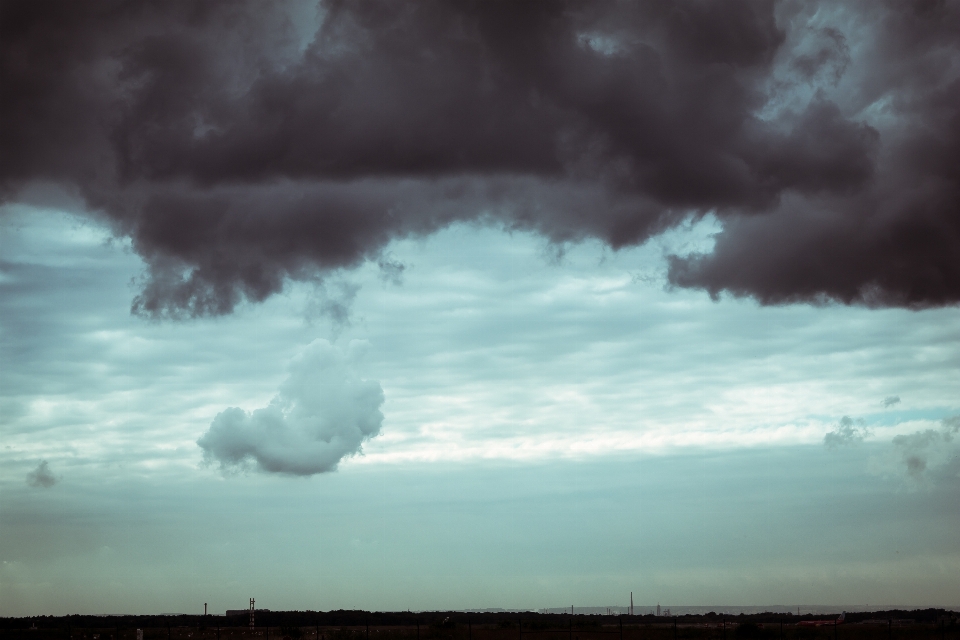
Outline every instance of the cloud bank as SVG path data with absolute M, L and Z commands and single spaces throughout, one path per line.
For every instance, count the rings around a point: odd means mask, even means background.
M 431 233 L 460 219 L 538 231 L 556 243 L 597 237 L 613 248 L 636 244 L 688 219 L 714 214 L 723 225 L 711 253 L 670 257 L 670 284 L 753 297 L 765 304 L 803 301 L 922 307 L 960 303 L 960 38 L 960 5 L 940 2 L 810 3 L 734 0 L 720 4 L 689 1 L 587 4 L 554 2 L 401 4 L 370 1 L 325 4 L 244 2 L 216 4 L 26 1 L 4 2 L 0 19 L 0 198 L 39 202 L 67 194 L 126 237 L 149 266 L 132 311 L 149 316 L 219 315 L 279 292 L 289 279 L 319 279 L 332 270 L 380 259 L 388 242 L 399 237 Z
M 197 441 L 208 464 L 218 463 L 222 471 L 242 469 L 252 465 L 265 472 L 304 476 L 333 471 L 344 457 L 359 453 L 364 441 L 379 434 L 383 419 L 380 408 L 385 398 L 379 382 L 360 379 L 354 371 L 355 362 L 364 344 L 353 340 L 347 349 L 341 349 L 324 340 L 315 340 L 291 363 L 289 376 L 268 406 L 249 412 L 237 407 L 228 408 L 216 416 L 207 432 Z

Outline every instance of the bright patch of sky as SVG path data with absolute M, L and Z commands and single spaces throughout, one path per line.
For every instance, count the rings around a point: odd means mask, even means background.
M 193 444 L 217 413 L 232 405 L 251 410 L 273 398 L 292 358 L 318 337 L 344 345 L 357 338 L 369 343 L 362 367 L 365 377 L 381 382 L 386 397 L 384 429 L 355 462 L 489 458 L 530 459 L 599 455 L 626 450 L 816 443 L 846 414 L 869 421 L 878 441 L 926 427 L 959 410 L 960 338 L 954 308 L 918 312 L 801 305 L 763 308 L 748 300 L 713 300 L 699 292 L 663 290 L 662 252 L 703 250 L 716 224 L 712 220 L 669 234 L 643 247 L 615 253 L 593 243 L 565 247 L 559 260 L 556 251 L 534 236 L 466 226 L 455 227 L 430 237 L 393 243 L 389 255 L 405 265 L 400 286 L 380 278 L 376 263 L 336 276 L 323 291 L 356 291 L 341 322 L 319 314 L 315 287 L 294 284 L 286 294 L 227 318 L 153 324 L 128 315 L 132 279 L 142 268 L 138 258 L 99 229 L 79 223 L 63 225 L 63 214 L 24 210 L 8 220 L 5 232 L 5 295 L 6 352 L 5 416 L 9 450 L 53 460 L 78 455 L 97 460 L 106 441 L 129 448 L 132 459 L 194 465 L 200 452 Z M 884 399 L 895 394 L 904 400 L 885 409 Z M 39 440 L 40 431 L 66 436 Z

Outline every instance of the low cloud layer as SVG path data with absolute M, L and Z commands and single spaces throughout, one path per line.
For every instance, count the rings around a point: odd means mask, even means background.
M 27 474 L 26 481 L 29 486 L 36 488 L 49 488 L 55 485 L 59 480 L 52 472 L 47 461 L 43 459 L 35 469 Z
M 268 406 L 249 412 L 237 407 L 231 407 L 217 415 L 209 429 L 197 442 L 203 451 L 206 463 L 218 463 L 223 471 L 243 469 L 252 465 L 263 471 L 282 474 L 306 476 L 335 470 L 342 458 L 360 453 L 363 441 L 379 434 L 383 419 L 380 408 L 385 398 L 379 382 L 360 379 L 353 368 L 364 343 L 353 341 L 347 349 L 341 349 L 324 340 L 315 340 L 291 363 L 289 376 Z
M 300 3 L 125 3 L 6 1 L 0 16 L 0 140 L 0 199 L 60 203 L 65 194 L 132 242 L 149 267 L 132 310 L 148 316 L 218 315 L 281 291 L 288 279 L 321 279 L 328 271 L 378 259 L 393 238 L 433 232 L 460 219 L 538 231 L 556 243 L 597 237 L 614 248 L 639 243 L 683 221 L 713 213 L 724 226 L 711 253 L 671 257 L 668 278 L 673 285 L 755 297 L 764 303 L 803 301 L 922 307 L 960 302 L 960 173 L 960 36 L 960 5 L 939 2 L 799 3 L 770 1 L 603 3 Z

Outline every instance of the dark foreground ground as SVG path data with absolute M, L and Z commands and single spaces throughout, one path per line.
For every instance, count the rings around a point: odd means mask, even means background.
M 956 612 L 930 609 L 848 614 L 846 623 L 833 625 L 834 616 L 798 616 L 778 614 L 681 616 L 677 617 L 569 615 L 525 613 L 489 613 L 471 614 L 458 612 L 392 613 L 353 611 L 312 612 L 256 612 L 256 627 L 251 630 L 247 616 L 81 616 L 14 618 L 0 618 L 1 640 L 875 640 L 960 640 L 960 621 Z M 816 621 L 826 624 L 811 626 L 797 623 Z

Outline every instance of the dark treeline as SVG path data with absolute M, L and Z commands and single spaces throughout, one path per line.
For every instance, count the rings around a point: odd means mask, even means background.
M 472 612 L 450 611 L 414 612 L 371 612 L 360 610 L 309 611 L 274 611 L 256 610 L 256 627 L 370 626 L 375 627 L 420 625 L 424 627 L 474 625 L 495 625 L 499 627 L 516 627 L 519 623 L 530 630 L 573 627 L 582 629 L 607 625 L 638 625 L 719 623 L 722 619 L 734 623 L 780 623 L 791 624 L 804 620 L 833 620 L 837 615 L 795 615 L 790 613 L 724 614 L 713 613 L 675 616 L 627 615 L 546 614 L 533 612 Z M 214 627 L 246 627 L 249 617 L 245 614 L 231 616 L 175 615 L 89 615 L 6 617 L 0 618 L 0 629 L 47 628 L 140 628 L 183 627 L 209 628 Z M 850 624 L 871 619 L 913 620 L 917 623 L 936 623 L 946 618 L 955 624 L 957 613 L 940 608 L 929 608 L 920 610 L 894 610 L 848 613 L 845 620 Z

